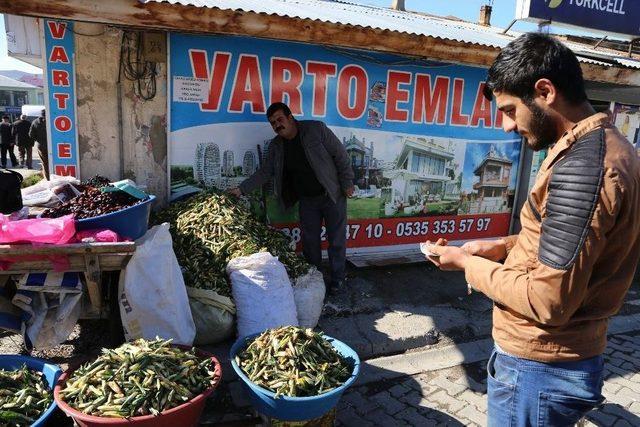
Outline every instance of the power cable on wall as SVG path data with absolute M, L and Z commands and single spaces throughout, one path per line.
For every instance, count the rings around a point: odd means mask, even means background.
M 150 100 L 154 98 L 156 94 L 156 80 L 157 72 L 156 63 L 145 60 L 143 56 L 143 33 L 134 31 L 123 31 L 120 56 L 119 80 L 122 75 L 128 80 L 133 81 L 134 91 L 135 95 L 144 100 Z

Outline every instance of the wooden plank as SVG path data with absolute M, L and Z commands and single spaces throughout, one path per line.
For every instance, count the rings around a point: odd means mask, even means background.
M 0 245 L 0 260 L 6 256 L 37 255 L 80 255 L 88 253 L 100 254 L 107 253 L 133 253 L 136 247 L 135 242 L 119 242 L 115 243 L 85 243 L 58 245 L 32 245 L 26 244 Z
M 19 261 L 11 264 L 7 270 L 0 271 L 0 274 L 20 274 L 36 272 L 43 272 L 54 271 L 53 266 L 50 260 L 45 259 L 34 261 Z M 103 254 L 99 255 L 101 271 L 115 271 L 123 269 L 132 255 L 127 254 Z M 80 272 L 85 271 L 86 264 L 83 256 L 69 256 L 69 267 L 64 271 L 75 271 Z
M 101 279 L 100 264 L 98 256 L 94 254 L 90 255 L 85 255 L 85 278 L 88 292 L 92 307 L 99 312 L 101 312 L 102 304 Z
M 172 31 L 229 34 L 295 41 L 326 45 L 378 51 L 456 63 L 489 66 L 499 52 L 498 48 L 426 36 L 304 19 L 202 7 L 174 5 L 165 2 L 143 4 L 136 0 L 112 0 L 108 1 L 64 0 L 45 2 L 38 0 L 0 0 L 0 13 L 74 20 L 150 29 L 160 29 Z M 636 70 L 582 63 L 583 72 L 586 80 L 640 86 L 640 71 Z

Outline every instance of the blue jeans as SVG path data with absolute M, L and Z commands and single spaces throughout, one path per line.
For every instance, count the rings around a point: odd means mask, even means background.
M 487 364 L 488 425 L 497 427 L 542 426 L 572 426 L 589 411 L 604 400 L 601 392 L 603 384 L 603 369 L 604 361 L 602 355 L 575 362 L 545 363 L 519 358 L 505 353 L 495 348 Z

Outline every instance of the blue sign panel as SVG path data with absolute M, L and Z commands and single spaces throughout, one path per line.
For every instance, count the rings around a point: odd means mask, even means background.
M 46 56 L 46 77 L 48 92 L 47 102 L 48 106 L 48 121 L 49 149 L 51 161 L 49 170 L 57 175 L 67 175 L 79 177 L 78 153 L 75 110 L 76 106 L 74 72 L 74 36 L 71 22 L 46 20 L 44 25 Z
M 636 37 L 640 36 L 640 6 L 637 0 L 529 0 L 524 2 L 524 8 L 520 8 L 524 13 L 526 17 L 533 18 L 572 25 L 612 33 L 624 34 Z

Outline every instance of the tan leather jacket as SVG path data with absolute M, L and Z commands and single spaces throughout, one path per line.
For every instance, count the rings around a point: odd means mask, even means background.
M 522 230 L 519 234 L 506 238 L 508 255 L 503 265 L 476 256 L 472 257 L 465 270 L 466 279 L 473 287 L 489 296 L 495 303 L 493 314 L 493 338 L 504 351 L 519 357 L 547 362 L 578 360 L 601 354 L 605 350 L 608 318 L 618 312 L 632 280 L 640 255 L 640 162 L 632 146 L 616 128 L 611 125 L 607 114 L 599 113 L 579 122 L 550 149 L 521 213 Z

